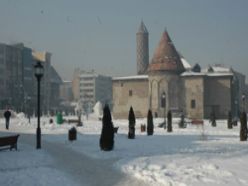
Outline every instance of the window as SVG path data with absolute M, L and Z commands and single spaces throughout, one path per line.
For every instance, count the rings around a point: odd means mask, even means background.
M 196 106 L 196 101 L 195 100 L 191 100 L 191 107 L 193 110 Z
M 129 90 L 129 95 L 131 98 L 132 94 L 132 90 Z

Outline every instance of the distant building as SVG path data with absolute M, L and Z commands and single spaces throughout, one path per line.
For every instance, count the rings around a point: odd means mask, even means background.
M 112 104 L 112 78 L 108 76 L 99 75 L 93 71 L 88 71 L 90 72 L 84 71 L 80 71 L 80 77 L 79 75 L 80 81 L 80 99 L 83 104 L 85 108 L 93 108 L 94 104 L 98 101 L 99 101 L 103 104 Z
M 113 78 L 113 116 L 117 118 L 127 118 L 130 106 L 132 106 L 137 117 L 146 117 L 149 108 L 153 112 L 154 116 L 164 117 L 167 111 L 171 110 L 173 112 L 182 113 L 189 118 L 209 118 L 212 112 L 215 112 L 216 118 L 227 118 L 229 110 L 233 113 L 233 117 L 238 117 L 238 113 L 242 110 L 242 106 L 245 107 L 245 101 L 241 105 L 243 92 L 245 85 L 245 76 L 228 68 L 218 65 L 214 65 L 202 70 L 198 63 L 193 67 L 178 53 L 167 31 L 165 29 L 148 67 L 148 75 L 143 75 L 123 77 L 117 77 Z M 139 65 L 137 69 L 139 73 Z
M 52 112 L 50 111 L 56 112 L 54 111 L 60 110 L 61 99 L 60 94 L 60 87 L 62 83 L 62 80 L 60 76 L 57 72 L 53 66 L 51 66 L 51 70 L 50 83 L 51 88 L 50 99 L 50 106 L 49 111 Z
M 41 61 L 44 66 L 44 75 L 41 81 L 41 104 L 43 112 L 47 112 L 52 109 L 59 108 L 59 86 L 61 83 L 61 79 L 54 68 L 51 65 L 51 54 L 47 52 L 35 52 L 30 48 L 26 47 L 23 43 L 18 43 L 12 45 L 4 44 L 0 44 L 0 105 L 0 109 L 5 109 L 5 107 L 10 107 L 15 110 L 24 112 L 28 114 L 34 114 L 37 106 L 37 81 L 34 75 L 34 66 L 37 60 Z
M 19 47 L 11 45 L 3 44 L 1 42 L 0 47 L 0 104 L 2 109 L 3 109 L 7 106 L 14 107 L 18 109 L 21 109 L 23 94 L 23 72 L 22 55 L 22 51 Z
M 72 83 L 72 87 L 73 99 L 74 101 L 78 101 L 80 98 L 80 68 L 78 68 L 74 70 Z
M 72 81 L 66 81 L 64 80 L 60 86 L 60 97 L 62 102 L 69 102 L 73 101 L 72 85 Z
M 23 95 L 21 100 L 22 102 L 22 104 L 20 104 L 21 108 L 22 111 L 29 114 L 32 114 L 36 106 L 35 104 L 37 99 L 36 97 L 34 84 L 36 84 L 36 79 L 35 79 L 33 67 L 35 63 L 35 61 L 32 54 L 32 49 L 25 46 L 24 45 L 23 43 L 19 43 L 14 45 L 12 45 L 19 48 L 20 50 L 21 48 L 22 68 L 23 75 L 22 82 L 19 86 L 23 88 L 19 91 L 21 92 L 19 93 Z
M 33 51 L 33 56 L 35 61 L 39 60 L 40 61 L 41 61 L 44 68 L 44 74 L 41 80 L 41 100 L 42 105 L 41 105 L 43 114 L 44 113 L 48 113 L 51 111 L 55 111 L 59 109 L 60 99 L 59 94 L 60 96 L 60 86 L 62 82 L 61 78 L 54 68 L 51 64 L 51 53 L 47 52 L 39 52 Z

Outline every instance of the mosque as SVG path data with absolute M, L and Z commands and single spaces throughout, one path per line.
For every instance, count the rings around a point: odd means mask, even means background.
M 150 108 L 154 116 L 160 117 L 164 117 L 166 113 L 170 110 L 174 113 L 182 113 L 189 118 L 209 118 L 213 111 L 217 118 L 227 118 L 228 112 L 231 111 L 233 116 L 237 117 L 238 113 L 242 108 L 242 97 L 245 87 L 245 76 L 235 71 L 231 68 L 227 68 L 221 65 L 213 65 L 201 70 L 200 64 L 196 64 L 192 67 L 182 56 L 176 49 L 167 31 L 163 31 L 161 38 L 149 64 L 149 34 L 144 23 L 142 22 L 136 34 L 137 50 L 137 75 L 122 77 L 114 77 L 112 82 L 113 100 L 113 116 L 116 118 L 127 118 L 130 106 L 133 107 L 136 117 L 146 117 Z

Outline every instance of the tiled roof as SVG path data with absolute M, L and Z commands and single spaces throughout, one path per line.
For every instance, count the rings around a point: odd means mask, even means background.
M 182 72 L 185 70 L 179 55 L 172 42 L 169 36 L 167 31 L 164 31 L 164 32 L 161 38 L 158 46 L 155 51 L 151 62 L 149 66 L 149 71 L 167 71 Z

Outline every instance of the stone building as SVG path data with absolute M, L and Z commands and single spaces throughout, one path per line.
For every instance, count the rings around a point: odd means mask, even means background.
M 211 113 L 214 112 L 217 118 L 226 118 L 230 110 L 233 114 L 233 116 L 236 116 L 240 110 L 240 95 L 243 90 L 241 90 L 245 85 L 244 76 L 236 72 L 229 68 L 225 68 L 219 65 L 214 65 L 202 70 L 198 64 L 192 68 L 184 58 L 177 51 L 166 29 L 163 33 L 161 38 L 148 67 L 147 75 L 141 75 L 125 77 L 119 77 L 113 78 L 113 116 L 116 118 L 127 118 L 130 106 L 132 106 L 137 117 L 146 117 L 149 108 L 151 109 L 154 115 L 160 117 L 164 117 L 165 113 L 169 110 L 175 113 L 184 113 L 185 116 L 189 118 L 209 118 Z
M 212 112 L 214 112 L 218 118 L 226 118 L 228 113 L 228 112 L 232 110 L 232 80 L 234 75 L 229 68 L 224 68 L 227 70 L 222 72 L 215 71 L 213 67 L 209 67 L 206 71 L 196 72 L 185 72 L 180 75 L 183 83 L 183 87 L 184 92 L 183 97 L 182 108 L 186 115 L 191 118 L 209 118 Z
M 128 112 L 131 105 L 135 107 L 135 111 L 136 117 L 142 117 L 146 115 L 147 114 L 148 102 L 148 88 L 149 86 L 148 75 L 139 75 L 137 76 L 119 77 L 113 78 L 113 107 L 114 117 L 119 118 L 125 118 L 128 116 Z

